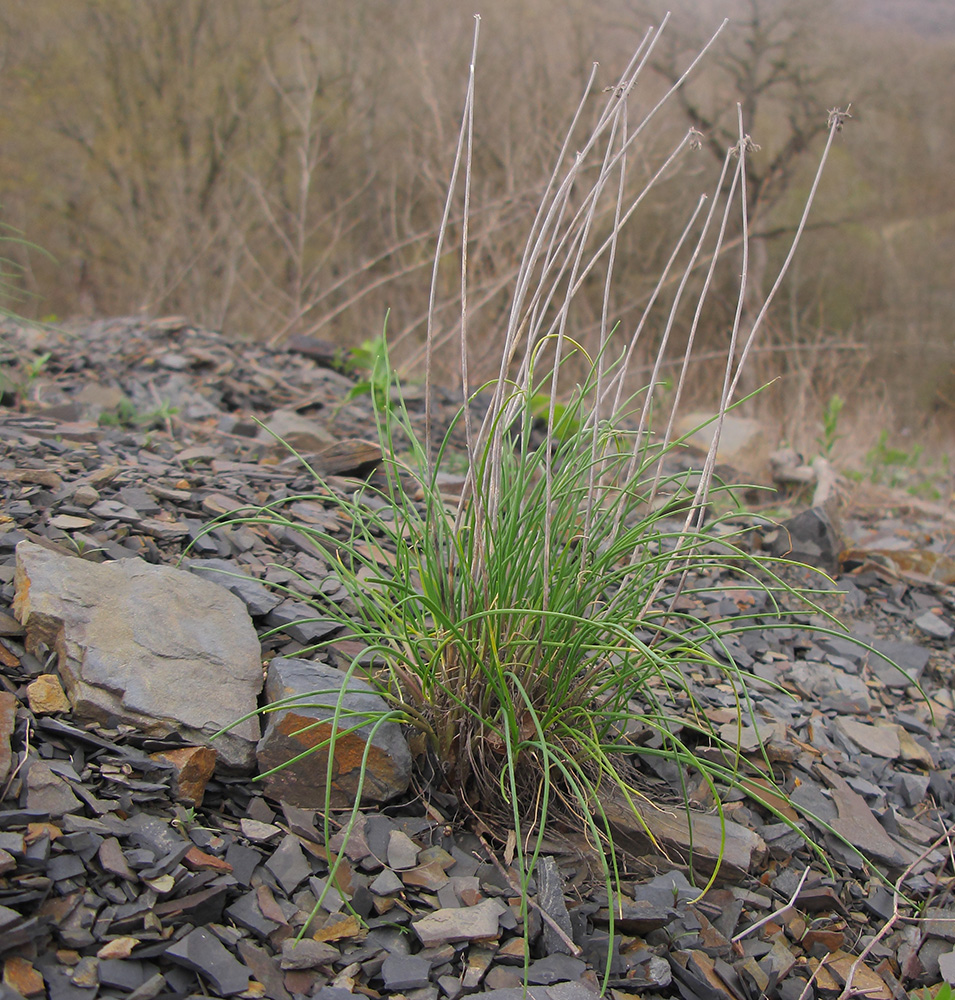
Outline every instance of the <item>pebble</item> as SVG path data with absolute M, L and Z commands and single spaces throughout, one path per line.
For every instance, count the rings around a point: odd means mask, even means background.
M 926 612 L 914 619 L 913 624 L 918 630 L 930 638 L 941 641 L 947 641 L 955 633 L 955 629 L 937 615 L 931 612 Z

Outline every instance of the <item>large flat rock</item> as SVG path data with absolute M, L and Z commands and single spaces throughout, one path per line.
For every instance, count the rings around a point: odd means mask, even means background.
M 638 815 L 616 788 L 601 789 L 600 807 L 611 825 L 616 846 L 637 856 L 649 853 L 663 853 L 671 863 L 691 866 L 706 877 L 716 870 L 718 883 L 735 883 L 752 873 L 766 858 L 767 846 L 760 836 L 751 830 L 727 819 L 722 823 L 717 815 L 691 811 L 689 815 L 678 806 L 656 809 L 633 798 Z
M 97 564 L 54 552 L 26 540 L 17 544 L 14 612 L 27 631 L 27 647 L 35 651 L 44 645 L 56 653 L 57 668 L 77 718 L 112 725 L 131 724 L 149 735 L 163 736 L 176 733 L 187 741 L 215 746 L 221 766 L 229 770 L 252 771 L 260 730 L 257 718 L 250 719 L 212 743 L 211 735 L 255 709 L 262 682 L 259 642 L 244 604 L 223 587 L 187 572 L 134 559 Z

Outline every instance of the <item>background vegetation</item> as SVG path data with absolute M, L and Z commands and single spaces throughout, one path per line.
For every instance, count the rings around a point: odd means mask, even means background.
M 434 236 L 453 154 L 471 40 L 471 0 L 7 0 L 0 12 L 0 203 L 5 221 L 51 252 L 57 263 L 15 244 L 4 252 L 19 265 L 35 316 L 179 312 L 231 336 L 278 340 L 308 332 L 351 347 L 379 333 L 387 307 L 394 360 L 412 372 L 421 359 Z M 949 96 L 955 22 L 947 4 L 773 0 L 688 0 L 677 8 L 653 67 L 661 91 L 678 63 L 729 15 L 733 21 L 663 127 L 656 128 L 632 168 L 634 190 L 693 123 L 705 133 L 701 150 L 683 158 L 666 181 L 666 195 L 623 235 L 612 311 L 626 327 L 635 327 L 666 254 L 734 135 L 736 100 L 759 148 L 748 160 L 754 310 L 786 248 L 825 132 L 827 109 L 852 102 L 853 115 L 833 157 L 799 259 L 753 366 L 755 379 L 783 378 L 757 405 L 778 420 L 781 434 L 811 448 L 832 395 L 844 398 L 843 433 L 836 449 L 865 451 L 884 429 L 921 445 L 950 432 L 955 403 L 953 338 L 955 230 L 949 183 L 955 152 L 955 101 Z M 664 5 L 644 0 L 484 0 L 474 163 L 470 310 L 477 382 L 483 359 L 497 358 L 509 282 L 516 270 L 530 218 L 594 59 L 600 56 L 599 80 L 610 85 L 648 24 L 658 23 Z M 708 404 L 706 357 L 726 345 L 730 319 L 716 313 L 700 336 L 694 392 Z M 596 337 L 602 287 L 580 296 L 575 335 Z M 459 314 L 454 254 L 449 250 L 442 332 L 452 337 Z M 720 274 L 729 310 L 739 273 L 731 252 Z M 657 344 L 646 338 L 644 364 L 653 360 Z

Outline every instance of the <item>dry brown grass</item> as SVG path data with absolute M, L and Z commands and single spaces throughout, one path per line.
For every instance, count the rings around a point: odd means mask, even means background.
M 36 314 L 178 312 L 237 337 L 280 339 L 293 332 L 313 333 L 348 347 L 378 334 L 387 308 L 395 359 L 413 374 L 422 355 L 433 242 L 455 141 L 470 34 L 471 5 L 443 0 L 359 1 L 318 6 L 305 0 L 181 0 L 10 0 L 2 12 L 7 43 L 0 61 L 0 199 L 5 219 L 52 252 L 60 264 L 21 254 Z M 730 0 L 679 5 L 669 35 L 677 52 L 693 48 L 729 8 L 739 17 L 684 102 L 635 153 L 630 175 L 636 191 L 694 111 L 705 117 L 740 98 L 761 151 L 751 157 L 752 220 L 769 274 L 785 251 L 829 107 L 854 101 L 853 115 L 818 201 L 805 250 L 772 318 L 772 329 L 753 361 L 754 382 L 783 378 L 758 404 L 788 438 L 812 443 L 823 406 L 834 391 L 847 398 L 846 419 L 883 399 L 894 421 L 928 438 L 951 416 L 955 394 L 951 333 L 955 230 L 948 191 L 948 167 L 955 153 L 955 103 L 946 96 L 951 44 L 861 24 L 826 23 L 816 1 Z M 595 6 L 582 0 L 486 0 L 476 118 L 470 261 L 474 380 L 490 374 L 481 362 L 497 355 L 524 233 L 594 53 L 603 54 L 598 80 L 609 84 L 660 3 L 618 0 Z M 612 314 L 625 327 L 635 327 L 688 205 L 704 187 L 712 161 L 706 148 L 667 177 L 664 196 L 619 243 Z M 717 276 L 716 306 L 700 333 L 702 357 L 725 346 L 737 273 L 731 256 Z M 596 281 L 579 296 L 575 335 L 591 344 L 600 330 L 602 287 Z M 457 312 L 455 265 L 441 271 L 439 336 L 454 337 Z M 779 55 L 786 69 L 779 78 L 745 74 L 757 27 L 764 32 L 761 72 Z M 702 363 L 692 370 L 689 392 L 709 404 L 711 375 Z M 919 77 L 885 78 L 901 44 Z M 659 341 L 648 335 L 637 363 L 649 371 Z M 706 138 L 719 139 L 726 122 L 713 118 Z M 449 246 L 460 234 L 460 219 L 450 219 Z

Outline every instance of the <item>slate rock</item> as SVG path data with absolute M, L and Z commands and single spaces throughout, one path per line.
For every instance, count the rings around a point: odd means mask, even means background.
M 157 971 L 156 966 L 150 963 L 133 959 L 107 959 L 99 961 L 97 968 L 98 979 L 101 986 L 116 987 L 126 992 L 131 992 L 143 986 Z
M 301 940 L 289 939 L 282 942 L 282 951 L 280 963 L 282 969 L 302 969 L 315 968 L 325 965 L 330 966 L 341 958 L 341 951 L 326 942 L 317 941 L 307 938 Z
M 926 800 L 930 779 L 928 775 L 907 773 L 903 772 L 895 775 L 895 785 L 907 805 L 914 807 Z
M 564 883 L 554 857 L 544 856 L 539 859 L 534 871 L 537 888 L 537 901 L 542 910 L 550 916 L 564 932 L 569 940 L 573 941 L 573 931 L 565 900 Z M 549 923 L 542 921 L 543 946 L 545 954 L 571 954 L 571 949 Z M 535 982 L 547 983 L 545 980 L 531 980 Z
M 265 939 L 281 926 L 279 922 L 268 918 L 263 913 L 257 897 L 256 891 L 251 891 L 239 897 L 225 909 L 225 915 L 236 924 L 250 931 L 261 939 Z
M 832 797 L 838 812 L 837 818 L 831 822 L 832 829 L 868 859 L 898 867 L 904 864 L 904 856 L 898 846 L 888 835 L 860 795 L 853 791 L 842 777 L 820 764 L 817 768 L 832 790 Z
M 242 961 L 248 967 L 255 979 L 263 985 L 265 996 L 273 1000 L 291 1000 L 291 996 L 284 986 L 284 976 L 277 959 L 272 956 L 266 949 L 258 947 L 247 940 L 243 939 L 238 942 L 237 949 Z
M 547 986 L 559 982 L 580 980 L 586 970 L 586 964 L 582 961 L 567 954 L 559 953 L 554 953 L 537 960 L 530 965 L 527 974 L 528 982 Z
M 940 973 L 944 981 L 950 984 L 955 982 L 955 949 L 939 955 L 937 959 Z
M 401 871 L 414 868 L 417 864 L 420 846 L 415 843 L 402 830 L 391 830 L 388 844 L 387 853 L 388 866 L 394 871 Z
M 864 908 L 882 921 L 887 921 L 891 918 L 894 911 L 894 898 L 882 885 L 875 885 L 870 891 L 868 895 L 862 902 Z
M 955 907 L 929 906 L 923 911 L 924 922 L 920 928 L 925 936 L 936 937 L 950 942 L 955 941 Z
M 341 628 L 340 624 L 335 620 L 317 615 L 315 608 L 301 601 L 286 599 L 270 610 L 264 622 L 269 629 L 281 629 L 290 638 L 304 645 L 315 644 Z
M 852 674 L 847 674 L 831 665 L 812 661 L 796 662 L 789 671 L 789 676 L 799 692 L 805 698 L 820 699 L 824 707 L 831 708 L 842 713 L 866 714 L 870 709 L 871 703 L 867 688 L 862 678 Z
M 306 860 L 298 838 L 290 834 L 285 836 L 277 848 L 265 863 L 265 867 L 270 871 L 279 883 L 287 896 L 291 896 L 295 890 L 311 873 L 311 868 Z
M 25 805 L 27 809 L 39 810 L 54 818 L 61 817 L 66 813 L 79 812 L 82 808 L 82 804 L 71 789 L 69 783 L 53 771 L 48 764 L 33 757 L 29 763 L 24 784 L 25 788 Z
M 896 640 L 875 640 L 870 643 L 881 655 L 869 653 L 868 658 L 869 665 L 883 683 L 892 688 L 905 688 L 914 681 L 918 681 L 931 655 L 930 650 L 914 643 Z M 905 671 L 904 675 L 898 668 Z
M 943 641 L 950 639 L 955 631 L 952 626 L 930 611 L 926 611 L 915 619 L 913 623 L 917 629 L 931 638 Z
M 373 730 L 377 717 L 388 710 L 385 702 L 367 682 L 352 676 L 342 699 L 343 714 L 339 719 L 340 731 L 362 723 L 356 731 L 338 737 L 335 746 L 330 798 L 332 807 L 350 807 L 360 792 L 362 803 L 383 803 L 408 790 L 411 774 L 411 755 L 399 725 L 389 721 Z M 269 705 L 294 697 L 296 702 L 268 713 L 266 729 L 257 749 L 260 772 L 288 763 L 293 758 L 330 738 L 333 718 L 346 675 L 326 665 L 296 658 L 276 658 L 270 663 L 265 695 Z M 263 780 L 267 795 L 300 808 L 324 808 L 329 748 L 324 746 Z M 363 783 L 359 780 L 365 749 L 370 743 Z
M 241 885 L 248 885 L 252 880 L 252 874 L 262 859 L 262 855 L 254 848 L 241 844 L 237 841 L 233 841 L 226 850 L 225 858 L 226 862 L 232 869 L 232 877 Z
M 854 719 L 844 718 L 837 718 L 834 723 L 836 730 L 849 739 L 851 743 L 863 751 L 890 760 L 898 758 L 901 753 L 899 734 L 895 726 L 875 726 L 862 723 Z
M 816 818 L 826 824 L 831 824 L 836 818 L 838 814 L 836 807 L 831 797 L 824 792 L 822 786 L 808 778 L 802 778 L 801 783 L 793 789 L 790 795 L 791 802 L 798 807 L 802 814 L 811 819 Z
M 56 675 L 46 674 L 41 674 L 27 686 L 27 695 L 30 708 L 35 715 L 66 712 L 70 710 L 70 704 L 64 692 Z
M 213 775 L 218 754 L 213 748 L 204 747 L 178 747 L 152 754 L 150 759 L 172 764 L 173 772 L 172 792 L 177 801 L 189 807 L 197 807 L 201 805 L 208 782 Z
M 146 813 L 137 813 L 126 821 L 126 831 L 132 843 L 137 846 L 147 848 L 157 860 L 181 849 L 187 850 L 191 844 L 176 829 L 169 820 Z
M 197 928 L 164 951 L 167 958 L 198 973 L 210 982 L 220 994 L 228 996 L 243 992 L 248 989 L 250 977 L 249 970 L 238 961 L 213 934 L 203 928 Z
M 427 958 L 408 955 L 389 955 L 382 964 L 381 975 L 385 987 L 389 992 L 416 989 L 429 986 L 431 965 Z
M 614 788 L 601 789 L 602 812 L 612 826 L 614 838 L 624 849 L 640 855 L 663 848 L 668 858 L 674 855 L 684 858 L 691 857 L 700 872 L 717 871 L 717 881 L 738 881 L 764 860 L 768 852 L 765 842 L 753 831 L 729 819 L 721 823 L 719 817 L 696 811 L 663 810 L 636 805 L 640 816 L 634 815 L 634 805 Z
M 404 883 L 400 877 L 393 871 L 389 868 L 385 868 L 374 880 L 369 887 L 370 891 L 375 895 L 381 897 L 394 895 L 404 890 Z
M 314 457 L 311 464 L 321 476 L 343 475 L 367 476 L 372 473 L 382 460 L 382 451 L 380 443 L 359 438 L 348 438 L 336 442 L 320 450 Z
M 273 412 L 259 429 L 258 438 L 269 444 L 272 450 L 284 457 L 290 447 L 301 453 L 313 452 L 332 444 L 335 440 L 323 424 L 301 415 L 293 409 L 278 409 Z
M 822 570 L 831 576 L 837 574 L 840 568 L 840 554 L 843 548 L 838 529 L 823 505 L 808 509 L 782 523 L 779 534 L 771 544 L 772 555 L 808 565 Z
M 499 917 L 507 908 L 499 899 L 484 899 L 474 906 L 437 910 L 418 920 L 411 923 L 424 948 L 448 942 L 490 940 L 497 938 L 499 931 Z
M 427 864 L 420 864 L 414 868 L 402 871 L 402 879 L 405 885 L 423 888 L 431 892 L 436 892 L 443 888 L 449 883 L 449 879 L 440 860 L 436 859 Z
M 522 986 L 489 990 L 480 995 L 491 1000 L 597 1000 L 598 991 L 583 983 L 562 982 L 548 987 L 544 986 L 533 986 L 526 988 Z
M 523 975 L 521 970 L 498 964 L 491 968 L 484 978 L 485 992 L 508 988 L 519 987 L 523 982 Z
M 18 702 L 15 695 L 7 691 L 0 691 L 0 783 L 5 782 L 11 768 L 12 758 L 10 739 L 14 732 Z
M 51 858 L 46 869 L 46 875 L 55 882 L 78 877 L 85 872 L 86 866 L 82 858 L 76 854 L 61 854 Z
M 276 839 L 281 832 L 281 828 L 272 823 L 249 817 L 243 817 L 240 821 L 240 830 L 245 837 L 253 842 L 264 843 Z
M 246 606 L 250 615 L 257 617 L 266 615 L 284 600 L 283 598 L 255 579 L 250 577 L 239 563 L 231 560 L 215 558 L 189 560 L 187 567 L 189 571 L 224 587 L 240 599 Z
M 727 413 L 722 419 L 716 460 L 717 464 L 730 466 L 754 476 L 768 477 L 770 469 L 769 462 L 770 449 L 767 441 L 765 424 L 758 420 Z M 701 451 L 708 451 L 714 440 L 717 425 L 712 414 L 704 411 L 695 411 L 680 415 L 677 421 L 678 434 L 686 436 L 687 444 Z
M 17 545 L 14 612 L 26 628 L 28 650 L 43 645 L 58 652 L 58 668 L 77 718 L 112 725 L 122 721 L 150 735 L 165 736 L 175 732 L 188 741 L 209 745 L 212 735 L 256 708 L 256 698 L 261 686 L 260 646 L 244 605 L 224 588 L 172 567 L 151 565 L 136 559 L 99 564 L 60 555 L 25 540 Z M 245 772 L 252 768 L 259 727 L 256 717 L 237 726 L 214 743 L 222 766 Z
M 24 996 L 34 996 L 44 991 L 44 980 L 40 972 L 26 958 L 15 956 L 6 958 L 3 964 L 3 983 Z

